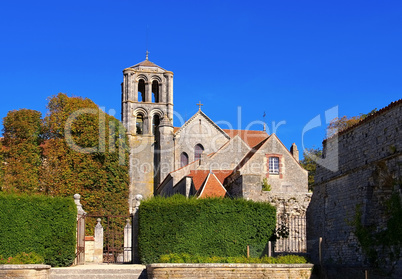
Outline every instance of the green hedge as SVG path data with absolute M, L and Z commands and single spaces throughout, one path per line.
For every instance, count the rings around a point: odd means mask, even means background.
M 172 253 L 184 253 L 202 256 L 240 257 L 246 255 L 247 245 L 266 245 L 275 228 L 276 220 L 276 210 L 271 204 L 248 201 L 241 199 L 221 199 L 217 198 L 207 199 L 186 198 L 180 195 L 176 195 L 170 198 L 156 197 L 142 202 L 139 211 L 139 252 L 141 260 L 144 264 L 157 262 L 161 255 Z
M 31 195 L 6 195 L 0 192 L 0 255 L 7 258 L 14 257 L 18 254 L 23 252 L 27 253 L 34 252 L 43 257 L 46 263 L 55 266 L 68 266 L 73 263 L 75 256 L 76 234 L 76 217 L 77 211 L 73 198 L 68 198 Z
M 305 257 L 296 255 L 281 255 L 277 257 L 269 257 L 267 256 L 255 258 L 253 257 L 220 257 L 216 256 L 210 257 L 191 255 L 183 253 L 184 254 L 172 254 L 162 255 L 159 260 L 160 263 L 236 263 L 259 264 L 300 264 L 309 263 Z

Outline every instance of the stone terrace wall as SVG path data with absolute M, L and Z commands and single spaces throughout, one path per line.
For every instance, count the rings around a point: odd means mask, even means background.
M 324 264 L 332 264 L 354 266 L 367 266 L 367 260 L 354 233 L 355 228 L 351 223 L 355 216 L 359 206 L 362 211 L 362 224 L 367 225 L 373 225 L 374 230 L 380 230 L 384 228 L 387 221 L 387 217 L 384 212 L 385 208 L 383 201 L 389 198 L 393 192 L 401 191 L 399 186 L 392 185 L 392 181 L 401 177 L 402 153 L 402 100 L 398 100 L 373 115 L 368 117 L 360 123 L 340 133 L 338 137 L 332 137 L 324 142 L 324 156 L 338 147 L 339 170 L 332 172 L 318 165 L 315 179 L 316 183 L 312 199 L 307 212 L 307 225 L 308 249 L 313 261 L 318 264 L 318 238 L 323 236 L 322 259 Z M 387 258 L 387 254 L 383 254 L 379 251 L 379 257 Z M 402 267 L 401 260 L 397 266 Z

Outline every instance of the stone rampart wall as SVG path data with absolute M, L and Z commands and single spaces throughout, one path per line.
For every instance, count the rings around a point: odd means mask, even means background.
M 320 236 L 322 239 L 322 264 L 330 264 L 360 266 L 369 266 L 368 259 L 365 255 L 354 232 L 356 228 L 353 222 L 358 211 L 362 212 L 361 222 L 365 226 L 371 226 L 373 231 L 383 230 L 389 217 L 385 212 L 385 202 L 393 193 L 400 191 L 400 185 L 394 182 L 401 178 L 402 150 L 402 102 L 398 101 L 381 110 L 374 115 L 370 116 L 361 123 L 324 142 L 324 156 L 328 156 L 338 148 L 338 157 L 331 160 L 337 159 L 339 163 L 339 169 L 333 172 L 318 165 L 315 179 L 316 183 L 312 199 L 307 212 L 307 226 L 308 250 L 314 263 L 318 263 L 319 258 L 318 249 Z M 393 263 L 387 259 L 388 255 L 378 250 L 378 256 L 384 260 L 386 269 L 390 270 Z

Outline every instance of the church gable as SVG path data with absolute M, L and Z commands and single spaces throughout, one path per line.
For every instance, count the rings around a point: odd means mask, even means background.
M 175 141 L 176 155 L 175 159 L 176 163 L 176 169 L 181 167 L 184 165 L 183 161 L 192 162 L 201 158 L 201 154 L 210 154 L 215 152 L 229 141 L 230 137 L 218 126 L 200 110 L 196 114 L 187 121 L 175 134 Z
M 266 177 L 271 187 L 273 192 L 289 192 L 296 191 L 307 192 L 307 171 L 303 169 L 299 163 L 274 133 L 257 149 L 250 151 L 242 165 L 237 169 L 241 175 L 261 175 L 261 181 Z
M 240 137 L 237 135 L 222 146 L 218 151 L 207 158 L 202 165 L 200 165 L 198 169 L 211 170 L 209 169 L 216 170 L 232 170 L 238 165 L 241 160 L 251 149 Z

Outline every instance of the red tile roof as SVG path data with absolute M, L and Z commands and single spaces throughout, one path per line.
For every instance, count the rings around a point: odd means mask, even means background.
M 197 194 L 199 198 L 214 197 L 225 197 L 227 191 L 219 180 L 214 174 L 215 173 L 209 173 L 207 178 L 206 180 Z
M 223 129 L 231 138 L 235 137 L 237 135 L 247 144 L 252 148 L 268 137 L 268 135 L 265 131 L 245 130 L 239 130 Z
M 202 185 L 205 181 L 207 177 L 210 172 L 209 170 L 194 170 L 190 171 L 189 177 L 192 177 L 194 186 L 196 191 L 200 189 Z M 220 182 L 222 185 L 225 179 L 225 178 L 229 176 L 232 172 L 232 170 L 213 170 L 213 172 L 216 177 Z
M 238 130 L 226 129 L 222 129 L 230 138 L 234 138 L 237 135 L 250 147 L 252 148 L 258 144 L 269 136 L 265 131 L 247 130 Z M 180 129 L 180 127 L 174 127 L 174 133 L 177 133 Z
M 161 67 L 148 60 L 145 60 L 135 65 L 130 67 L 131 68 L 133 68 L 139 66 L 152 67 L 156 67 L 161 68 Z

